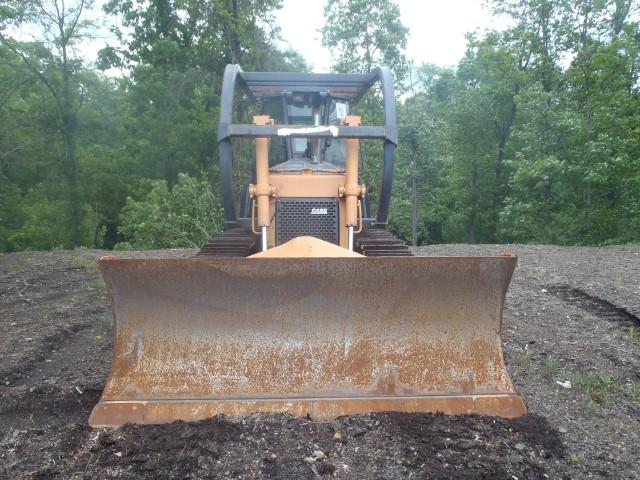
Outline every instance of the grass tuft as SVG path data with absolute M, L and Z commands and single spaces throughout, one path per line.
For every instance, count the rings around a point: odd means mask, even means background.
M 87 270 L 94 269 L 96 268 L 96 262 L 92 260 L 79 256 L 81 257 L 75 257 L 74 262 L 75 267 Z
M 516 367 L 516 371 L 515 373 L 517 377 L 521 374 L 527 374 L 531 373 L 532 368 L 532 364 L 531 353 L 530 351 L 526 349 L 518 353 L 515 363 Z
M 613 399 L 617 392 L 618 386 L 615 380 L 611 375 L 598 372 L 576 372 L 573 376 L 572 383 L 576 391 L 587 395 L 591 401 L 601 405 L 607 405 L 612 403 Z
M 543 371 L 544 377 L 554 382 L 556 378 L 561 370 L 562 365 L 560 358 L 552 354 L 547 356 L 544 362 L 543 367 Z
M 624 383 L 620 383 L 611 375 L 598 372 L 576 372 L 571 379 L 576 392 L 586 394 L 592 407 L 596 413 L 602 413 L 602 407 L 610 405 L 617 400 L 621 400 L 631 402 L 636 402 L 640 401 L 640 384 L 630 381 Z
M 88 282 L 87 284 L 87 288 L 90 289 L 106 289 L 106 284 L 102 278 L 99 278 L 94 281 Z

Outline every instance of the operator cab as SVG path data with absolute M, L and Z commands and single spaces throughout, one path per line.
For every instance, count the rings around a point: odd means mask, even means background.
M 237 229 L 259 235 L 263 251 L 298 236 L 313 236 L 352 249 L 354 235 L 366 234 L 371 228 L 384 229 L 388 219 L 397 135 L 392 75 L 388 68 L 378 67 L 367 73 L 243 72 L 239 65 L 228 65 L 225 70 L 221 95 L 220 120 L 217 135 L 225 230 Z M 380 184 L 372 189 L 376 194 L 377 211 L 375 217 L 371 212 L 369 196 L 362 180 L 359 158 L 359 144 L 360 140 L 377 140 L 383 143 Z M 247 174 L 247 180 L 234 181 L 232 142 L 234 138 L 254 138 L 256 150 L 253 172 Z M 384 117 L 384 125 L 361 125 L 359 116 L 353 114 L 353 108 L 374 85 L 379 85 Z M 246 108 L 235 110 L 236 99 L 254 106 L 251 121 Z M 244 184 L 242 194 L 235 196 L 233 185 Z
M 310 127 L 331 126 L 339 126 L 350 113 L 349 100 L 332 97 L 328 92 L 297 92 L 285 92 L 275 98 L 263 99 L 263 113 L 268 115 L 280 125 L 306 125 Z M 341 139 L 324 138 L 286 137 L 279 142 L 273 142 L 280 151 L 272 155 L 272 165 L 270 170 L 275 173 L 298 173 L 304 170 L 309 170 L 315 173 L 339 173 L 344 172 L 346 150 L 345 141 Z

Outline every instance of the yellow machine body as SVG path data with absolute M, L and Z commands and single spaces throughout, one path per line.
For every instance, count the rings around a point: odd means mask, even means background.
M 193 421 L 219 414 L 239 416 L 255 412 L 286 412 L 324 421 L 342 415 L 379 411 L 469 413 L 515 417 L 527 412 L 522 399 L 515 394 L 504 364 L 500 334 L 504 299 L 516 262 L 515 256 L 477 257 L 420 257 L 364 256 L 354 252 L 354 237 L 363 227 L 362 203 L 367 190 L 358 181 L 358 139 L 346 136 L 344 168 L 321 164 L 315 156 L 291 159 L 289 165 L 304 165 L 298 171 L 286 165 L 269 169 L 267 137 L 256 137 L 256 183 L 247 187 L 252 206 L 250 239 L 259 239 L 262 252 L 249 257 L 200 256 L 193 258 L 134 259 L 103 258 L 98 262 L 111 296 L 115 329 L 112 368 L 101 399 L 88 421 L 94 427 L 117 426 L 130 422 L 154 424 L 178 420 Z M 279 199 L 327 199 L 337 204 L 335 244 L 297 234 L 286 242 L 277 238 L 279 226 L 296 223 L 285 216 L 275 221 Z M 254 117 L 255 127 L 272 128 L 272 119 L 264 115 Z M 344 128 L 357 128 L 359 117 L 346 116 Z M 235 252 L 231 235 L 231 247 L 223 241 L 217 253 Z M 308 142 L 316 150 L 320 143 Z

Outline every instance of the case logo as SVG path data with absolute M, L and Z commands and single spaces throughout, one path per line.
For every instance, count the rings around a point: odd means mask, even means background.
M 326 208 L 312 208 L 310 214 L 313 215 L 327 215 L 328 213 L 328 209 Z

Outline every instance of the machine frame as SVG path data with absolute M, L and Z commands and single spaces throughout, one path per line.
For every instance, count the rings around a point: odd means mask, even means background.
M 392 72 L 386 67 L 378 67 L 366 74 L 341 74 L 281 72 L 244 72 L 238 64 L 231 64 L 226 67 L 222 83 L 220 118 L 217 135 L 222 197 L 224 212 L 225 230 L 236 229 L 251 230 L 251 219 L 250 208 L 246 205 L 241 208 L 240 216 L 236 213 L 235 197 L 233 189 L 233 155 L 232 138 L 293 138 L 297 137 L 380 140 L 384 141 L 382 176 L 377 214 L 373 217 L 369 213 L 368 205 L 363 208 L 362 226 L 365 231 L 371 228 L 385 228 L 388 223 L 396 146 L 398 137 Z M 280 124 L 276 125 L 262 125 L 238 123 L 233 122 L 236 93 L 240 90 L 256 105 L 263 99 L 280 97 L 286 102 L 286 96 L 295 93 L 318 93 L 326 98 L 345 99 L 353 106 L 379 81 L 381 87 L 385 123 L 381 126 L 333 126 L 310 132 L 309 125 Z

